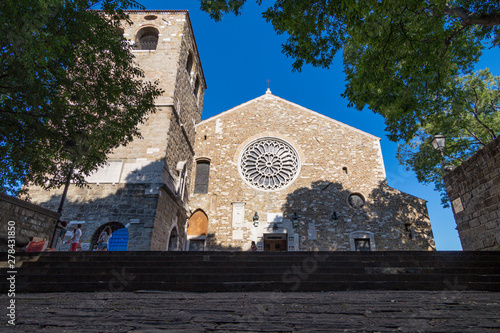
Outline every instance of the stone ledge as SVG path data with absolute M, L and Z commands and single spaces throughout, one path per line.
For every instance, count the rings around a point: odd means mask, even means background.
M 50 217 L 52 218 L 59 219 L 61 215 L 58 213 L 29 202 L 1 193 L 0 194 L 0 201 L 4 201 L 17 206 L 21 206 L 22 207 L 36 212 Z

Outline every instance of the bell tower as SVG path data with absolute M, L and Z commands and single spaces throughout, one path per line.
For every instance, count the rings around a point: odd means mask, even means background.
M 200 121 L 206 84 L 188 11 L 182 10 L 165 10 L 127 11 L 132 23 L 122 22 L 123 35 L 132 47 L 136 62 L 144 72 L 146 81 L 158 81 L 163 93 L 156 101 L 156 112 L 150 115 L 146 122 L 140 126 L 141 138 L 135 139 L 126 146 L 119 147 L 109 156 L 108 164 L 86 179 L 89 185 L 85 188 L 70 187 L 61 219 L 83 224 L 82 248 L 92 248 L 95 233 L 108 223 L 116 230 L 125 228 L 128 235 L 127 250 L 181 250 L 185 238 L 188 201 L 188 190 L 194 154 L 195 124 Z M 56 210 L 62 189 L 48 192 L 35 188 L 30 190 L 33 202 L 50 209 Z

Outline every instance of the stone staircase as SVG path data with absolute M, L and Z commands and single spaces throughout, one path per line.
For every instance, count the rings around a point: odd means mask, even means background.
M 359 290 L 416 290 L 461 291 L 465 290 L 500 291 L 500 252 L 404 252 L 375 252 L 80 252 L 25 253 L 16 256 L 16 292 L 55 292 L 106 291 L 110 292 L 148 290 L 209 292 L 270 291 L 336 291 Z M 6 260 L 6 253 L 0 255 L 1 276 L 10 275 Z M 0 292 L 7 292 L 9 285 L 3 277 L 0 282 Z

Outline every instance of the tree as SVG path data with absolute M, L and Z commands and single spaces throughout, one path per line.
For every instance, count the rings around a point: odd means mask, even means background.
M 283 46 L 283 53 L 295 59 L 293 70 L 300 70 L 305 63 L 328 68 L 337 52 L 344 50 L 345 70 L 348 82 L 343 96 L 348 98 L 351 106 L 362 109 L 366 106 L 385 117 L 390 140 L 410 139 L 418 129 L 418 124 L 425 121 L 425 117 L 446 108 L 448 98 L 454 94 L 453 84 L 461 75 L 470 73 L 480 56 L 485 43 L 490 42 L 494 47 L 500 44 L 500 1 L 447 0 L 366 0 L 361 2 L 353 0 L 276 0 L 272 6 L 263 12 L 263 17 L 272 24 L 278 34 L 288 34 L 288 40 Z M 214 20 L 220 20 L 224 13 L 232 12 L 238 15 L 245 0 L 200 0 L 201 9 L 208 12 Z M 263 0 L 256 0 L 261 5 Z
M 18 193 L 21 184 L 41 186 L 46 189 L 56 188 L 63 185 L 71 171 L 73 183 L 84 184 L 84 177 L 105 163 L 107 154 L 120 145 L 125 145 L 140 134 L 138 127 L 154 109 L 154 99 L 162 93 L 155 83 L 143 81 L 143 72 L 133 63 L 133 56 L 120 30 L 120 20 L 127 20 L 127 15 L 120 9 L 137 6 L 133 0 L 50 0 L 42 1 L 20 0 L 5 0 L 0 3 L 0 45 L 1 49 L 0 90 L 0 192 Z M 98 6 L 104 10 L 100 11 L 89 10 Z
M 263 12 L 263 17 L 272 24 L 278 34 L 288 34 L 288 40 L 283 46 L 283 53 L 295 59 L 293 70 L 300 70 L 304 64 L 328 68 L 336 54 L 342 50 L 347 83 L 343 96 L 349 99 L 349 105 L 361 110 L 366 107 L 384 117 L 389 139 L 401 143 L 398 155 L 400 162 L 416 172 L 419 181 L 426 183 L 433 182 L 442 190 L 442 171 L 438 168 L 440 157 L 428 144 L 430 136 L 436 132 L 444 132 L 451 140 L 447 150 L 449 162 L 457 164 L 477 150 L 480 145 L 491 140 L 498 132 L 498 102 L 491 96 L 491 108 L 487 109 L 482 99 L 499 91 L 490 73 L 483 72 L 471 77 L 473 68 L 487 44 L 497 48 L 500 44 L 500 2 L 491 0 L 482 1 L 464 0 L 364 0 L 276 0 L 272 6 Z M 238 15 L 245 0 L 200 0 L 201 8 L 206 11 L 216 20 L 220 20 L 223 14 L 231 12 Z M 483 77 L 490 81 L 487 86 L 481 86 L 479 81 Z M 477 99 L 473 92 L 477 92 L 481 98 Z M 473 116 L 481 108 L 481 113 Z
M 437 191 L 441 192 L 443 206 L 448 206 L 448 198 L 443 180 L 444 172 L 441 157 L 434 149 L 430 143 L 434 134 L 441 133 L 446 136 L 446 146 L 444 151 L 445 159 L 444 164 L 457 166 L 477 152 L 481 148 L 500 134 L 500 77 L 495 77 L 487 70 L 482 70 L 474 74 L 463 77 L 456 88 L 460 93 L 453 101 L 448 109 L 429 118 L 426 124 L 420 127 L 415 136 L 410 140 L 399 144 L 397 157 L 401 164 L 414 171 L 419 181 L 426 184 L 434 183 Z

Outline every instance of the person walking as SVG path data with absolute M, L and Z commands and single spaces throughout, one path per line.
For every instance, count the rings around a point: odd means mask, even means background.
M 71 243 L 71 246 L 70 251 L 77 251 L 78 244 L 80 243 L 80 240 L 82 233 L 81 229 L 82 225 L 83 224 L 77 224 L 77 228 L 74 230 L 72 238 L 64 244 L 68 244 Z
M 97 251 L 107 251 L 109 243 L 109 239 L 110 239 L 112 235 L 112 231 L 110 227 L 106 227 L 100 235 L 97 241 L 98 246 L 97 247 Z
M 63 243 L 64 236 L 65 236 L 67 231 L 66 226 L 67 228 L 68 222 L 66 221 L 59 221 L 58 226 L 57 224 L 57 229 L 59 229 L 59 231 L 54 248 L 55 248 L 55 251 L 60 251 L 61 246 Z

